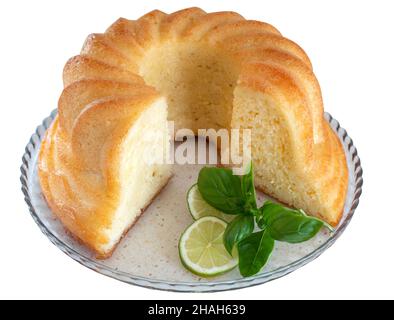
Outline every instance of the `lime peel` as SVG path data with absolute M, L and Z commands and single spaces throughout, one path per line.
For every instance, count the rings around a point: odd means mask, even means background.
M 194 220 L 197 220 L 205 216 L 212 216 L 217 217 L 229 223 L 234 217 L 234 216 L 226 214 L 216 209 L 210 205 L 203 199 L 201 194 L 198 189 L 198 184 L 193 184 L 195 185 L 191 186 L 187 193 L 187 203 L 188 209 L 190 213 Z
M 185 268 L 197 275 L 204 277 L 210 277 L 219 275 L 227 272 L 236 267 L 238 263 L 238 256 L 231 257 L 227 252 L 221 239 L 228 224 L 223 220 L 213 216 L 206 216 L 197 220 L 186 229 L 179 241 L 179 253 L 181 261 Z M 199 255 L 195 255 L 198 251 Z

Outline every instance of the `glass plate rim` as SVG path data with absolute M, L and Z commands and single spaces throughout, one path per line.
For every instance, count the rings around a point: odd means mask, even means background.
M 315 259 L 331 246 L 342 234 L 350 222 L 358 205 L 362 190 L 363 183 L 361 162 L 357 150 L 354 145 L 346 130 L 340 126 L 339 122 L 335 119 L 327 112 L 324 113 L 325 118 L 341 140 L 343 146 L 351 156 L 351 161 L 354 166 L 355 188 L 349 211 L 345 219 L 335 231 L 334 235 L 313 251 L 301 258 L 287 265 L 265 273 L 258 274 L 252 277 L 233 280 L 224 280 L 200 283 L 194 282 L 177 282 L 158 279 L 150 279 L 140 276 L 131 275 L 126 272 L 115 270 L 89 257 L 84 256 L 55 236 L 40 219 L 31 201 L 29 186 L 28 182 L 30 166 L 34 167 L 35 162 L 32 163 L 32 153 L 37 151 L 44 136 L 46 131 L 57 114 L 57 109 L 54 109 L 42 122 L 36 129 L 25 148 L 25 152 L 22 157 L 21 174 L 20 178 L 25 201 L 27 203 L 31 216 L 44 234 L 48 237 L 51 242 L 67 255 L 84 266 L 97 272 L 115 279 L 131 284 L 147 288 L 170 291 L 183 292 L 212 292 L 238 289 L 261 284 L 284 276 L 294 271 Z

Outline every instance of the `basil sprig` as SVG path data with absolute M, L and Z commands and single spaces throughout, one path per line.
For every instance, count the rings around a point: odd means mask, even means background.
M 247 277 L 258 273 L 266 264 L 274 248 L 275 241 L 281 241 L 291 243 L 298 243 L 306 241 L 315 236 L 323 226 L 331 227 L 318 218 L 308 216 L 301 210 L 288 208 L 267 200 L 262 207 L 258 208 L 254 183 L 253 167 L 251 162 L 247 173 L 242 176 L 233 175 L 232 170 L 226 168 L 206 167 L 200 171 L 198 179 L 198 188 L 204 200 L 213 207 L 227 214 L 238 215 L 228 225 L 223 236 L 224 245 L 227 251 L 232 254 L 234 246 L 237 246 L 239 259 L 239 269 L 242 276 Z

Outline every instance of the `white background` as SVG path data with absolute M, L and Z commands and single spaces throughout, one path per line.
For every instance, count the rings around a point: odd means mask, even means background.
M 393 298 L 394 275 L 393 240 L 394 213 L 391 204 L 394 197 L 393 172 L 394 60 L 394 8 L 391 1 L 250 1 L 246 0 L 206 1 L 114 1 L 71 1 L 0 1 L 0 113 L 2 120 L 0 127 L 1 148 L 0 183 L 0 298 L 49 298 L 202 299 L 349 298 Z M 358 148 L 364 170 L 365 183 L 360 205 L 351 224 L 336 244 L 318 259 L 292 274 L 261 286 L 235 291 L 212 294 L 181 294 L 149 290 L 128 285 L 95 273 L 73 261 L 54 246 L 39 230 L 30 216 L 20 191 L 19 168 L 24 147 L 36 127 L 55 107 L 62 88 L 61 75 L 63 66 L 68 58 L 78 53 L 86 36 L 93 32 L 101 32 L 120 16 L 133 19 L 155 8 L 170 12 L 194 5 L 200 6 L 207 11 L 234 10 L 248 18 L 266 21 L 276 26 L 283 34 L 299 43 L 310 56 L 323 91 L 326 110 L 333 114 L 348 131 Z

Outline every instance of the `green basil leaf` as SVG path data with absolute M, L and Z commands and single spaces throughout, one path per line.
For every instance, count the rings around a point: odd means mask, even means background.
M 239 242 L 252 233 L 254 229 L 254 217 L 251 215 L 239 215 L 228 224 L 224 233 L 223 238 L 224 244 L 227 251 L 232 255 L 233 248 L 235 244 Z
M 333 227 L 328 223 L 322 220 L 321 220 L 323 224 L 324 227 L 328 229 L 330 233 L 331 233 L 335 232 L 335 228 Z M 304 210 L 301 209 L 297 210 L 297 211 L 304 216 L 308 216 L 305 212 Z M 320 219 L 316 218 L 314 218 L 318 220 Z
M 198 188 L 204 200 L 213 207 L 227 214 L 239 214 L 244 212 L 245 199 L 242 197 L 241 184 L 241 177 L 233 174 L 232 169 L 211 167 L 206 167 L 200 170 L 198 178 Z
M 267 201 L 261 209 L 262 213 L 262 219 L 267 227 L 272 238 L 276 240 L 291 243 L 298 243 L 306 241 L 315 236 L 320 230 L 324 224 L 324 222 L 314 217 L 306 216 L 299 210 L 290 209 L 278 204 Z
M 253 233 L 238 243 L 239 268 L 241 275 L 245 277 L 254 275 L 260 271 L 262 267 L 266 264 L 273 250 L 275 241 L 271 238 L 269 232 L 266 230 L 264 230 L 259 232 Z
M 246 207 L 250 206 L 252 210 L 257 208 L 256 195 L 254 183 L 254 180 L 253 165 L 251 161 L 247 173 L 241 177 L 241 183 L 242 193 L 244 198 L 246 202 Z M 248 210 L 248 208 L 245 209 Z

